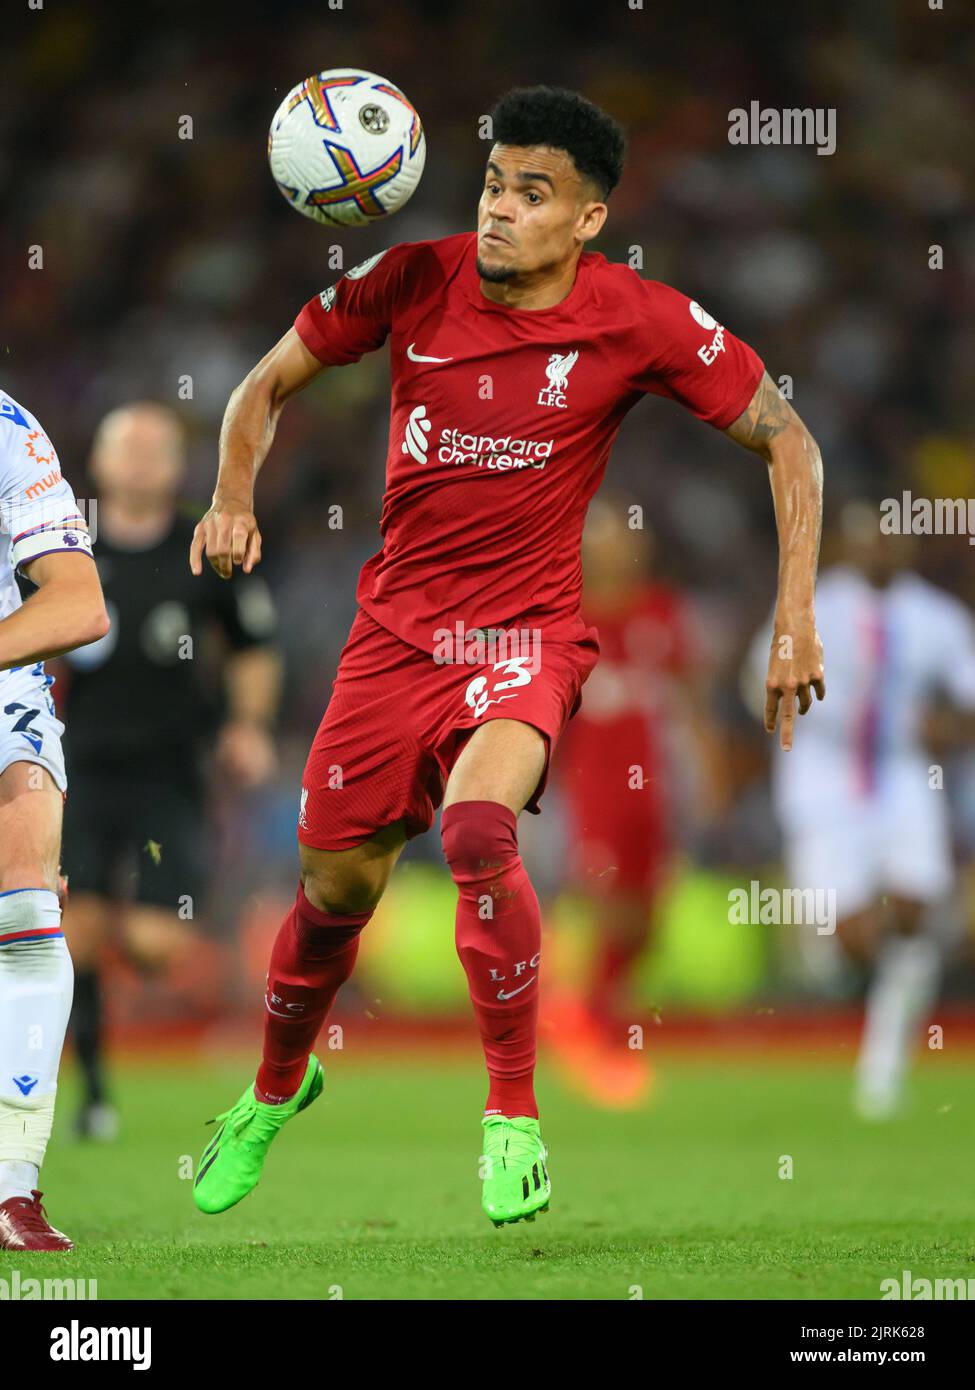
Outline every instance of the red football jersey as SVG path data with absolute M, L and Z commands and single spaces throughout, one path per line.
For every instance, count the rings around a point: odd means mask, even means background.
M 687 297 L 597 253 L 582 253 L 571 293 L 557 306 L 535 311 L 506 308 L 483 296 L 476 268 L 476 233 L 465 233 L 438 240 L 399 244 L 353 268 L 301 310 L 294 324 L 305 346 L 324 364 L 347 365 L 391 339 L 392 393 L 385 493 L 380 526 L 384 547 L 362 567 L 356 600 L 375 620 L 409 643 L 432 652 L 446 629 L 539 628 L 544 638 L 577 640 L 587 634 L 581 612 L 581 534 L 589 501 L 602 480 L 610 449 L 626 412 L 646 393 L 671 397 L 707 423 L 724 429 L 747 407 L 764 370 L 758 356 Z

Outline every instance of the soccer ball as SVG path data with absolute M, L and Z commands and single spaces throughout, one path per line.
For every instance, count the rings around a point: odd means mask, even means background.
M 304 215 L 326 225 L 364 225 L 395 212 L 407 202 L 418 184 L 425 162 L 425 141 L 421 121 L 414 107 L 399 89 L 374 73 L 349 68 L 324 71 L 309 77 L 290 90 L 274 115 L 268 137 L 268 154 L 272 175 L 283 196 Z

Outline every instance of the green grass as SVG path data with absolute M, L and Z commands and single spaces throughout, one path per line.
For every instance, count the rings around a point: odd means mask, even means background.
M 72 1083 L 64 1084 L 59 1122 L 42 1179 L 50 1216 L 77 1241 L 69 1273 L 98 1280 L 98 1298 L 229 1299 L 628 1299 L 639 1285 L 645 1298 L 879 1298 L 881 1280 L 907 1269 L 926 1278 L 975 1277 L 975 1188 L 970 1175 L 975 1136 L 975 1084 L 970 1063 L 925 1057 L 915 1077 L 906 1116 L 885 1126 L 863 1126 L 848 1113 L 849 1075 L 841 1063 L 663 1055 L 654 1104 L 642 1114 L 606 1115 L 583 1106 L 543 1074 L 539 1088 L 554 1187 L 551 1212 L 533 1224 L 494 1230 L 480 1211 L 477 1166 L 483 1086 L 473 1057 L 442 1063 L 407 1057 L 365 1061 L 326 1055 L 326 1092 L 278 1139 L 258 1190 L 228 1214 L 207 1218 L 195 1212 L 186 1173 L 209 1133 L 199 1122 L 234 1101 L 248 1075 L 244 1063 L 128 1065 L 118 1073 L 117 1091 L 126 1127 L 115 1146 L 77 1145 L 69 1135 Z M 0 1277 L 68 1274 L 61 1260 L 0 1254 Z M 792 1155 L 794 1178 L 778 1177 L 781 1155 Z

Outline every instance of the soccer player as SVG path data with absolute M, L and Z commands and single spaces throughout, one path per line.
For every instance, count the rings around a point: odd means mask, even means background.
M 185 472 L 184 428 L 174 410 L 154 402 L 140 402 L 116 408 L 98 425 L 89 468 L 98 493 L 98 567 L 113 628 L 104 640 L 68 655 L 67 695 L 61 707 L 67 727 L 65 751 L 74 789 L 65 806 L 63 865 L 70 887 L 64 924 L 76 975 L 71 1026 L 85 1089 L 75 1127 L 82 1138 L 111 1139 L 117 1130 L 117 1114 L 107 1097 L 102 1055 L 100 961 L 113 926 L 129 957 L 146 973 L 163 972 L 189 948 L 200 921 L 205 884 L 206 782 L 202 758 L 215 732 L 215 771 L 238 786 L 256 785 L 272 772 L 275 758 L 270 726 L 276 712 L 281 664 L 269 642 L 276 621 L 269 591 L 258 576 L 242 576 L 234 586 L 224 585 L 211 570 L 202 586 L 187 571 L 185 559 L 194 524 L 180 509 L 178 496 Z M 212 678 L 216 643 L 225 653 L 226 700 Z
M 58 871 L 63 798 L 67 786 L 60 737 L 64 727 L 56 717 L 43 660 L 104 637 L 110 626 L 91 552 L 90 536 L 52 444 L 34 416 L 0 392 L 0 615 L 0 1073 L 0 1250 L 69 1251 L 73 1243 L 47 1221 L 38 1189 L 39 1174 L 52 1128 L 59 1063 L 72 995 L 72 964 L 61 929 Z M 19 570 L 35 591 L 23 603 L 15 575 Z
M 975 735 L 975 621 L 962 603 L 910 570 L 912 543 L 909 537 L 881 535 L 877 506 L 857 499 L 846 504 L 839 518 L 844 562 L 824 571 L 817 590 L 818 620 L 830 653 L 833 700 L 790 758 L 773 759 L 773 799 L 784 840 L 786 873 L 793 887 L 834 891 L 839 942 L 868 980 L 863 1034 L 855 1074 L 854 1106 L 864 1119 L 881 1120 L 895 1113 L 902 1101 L 904 1078 L 917 1033 L 936 996 L 941 966 L 939 943 L 925 928 L 925 913 L 944 901 L 955 883 L 946 792 L 929 778 L 933 758 L 924 744 L 929 732 L 954 725 L 956 738 Z M 747 665 L 755 684 L 768 649 L 768 627 L 756 636 Z M 809 950 L 829 951 L 831 938 L 821 934 L 810 939 Z
M 654 544 L 647 527 L 631 528 L 626 501 L 602 492 L 590 506 L 583 536 L 583 618 L 599 631 L 600 660 L 588 682 L 583 707 L 565 730 L 556 767 L 556 783 L 564 798 L 571 855 L 565 865 L 565 881 L 589 903 L 596 930 L 584 990 L 562 988 L 542 1002 L 543 1030 L 566 1082 L 593 1103 L 615 1109 L 635 1105 L 648 1094 L 650 1074 L 645 1053 L 629 1047 L 624 1019 L 632 977 L 650 939 L 654 908 L 671 875 L 676 847 L 671 770 L 678 756 L 691 764 L 686 782 L 693 785 L 697 804 L 721 776 L 721 749 L 707 711 L 688 606 L 676 587 L 652 575 Z
M 792 656 L 769 665 L 769 719 L 781 708 L 783 739 L 791 743 L 796 701 L 804 712 L 824 675 L 812 610 L 821 500 L 821 468 L 816 445 L 753 352 L 686 296 L 585 249 L 602 229 L 623 162 L 623 133 L 611 117 L 576 93 L 548 87 L 508 92 L 497 105 L 475 232 L 397 246 L 358 265 L 304 307 L 291 328 L 235 391 L 227 407 L 213 505 L 196 530 L 189 563 L 200 574 L 204 558 L 225 577 L 239 564 L 249 573 L 262 557 L 253 488 L 285 402 L 327 368 L 350 364 L 391 338 L 392 394 L 381 550 L 364 565 L 356 591 L 359 607 L 303 777 L 299 809 L 300 887 L 272 951 L 267 984 L 264 1055 L 255 1080 L 226 1114 L 201 1159 L 193 1194 L 202 1211 L 223 1211 L 254 1188 L 272 1138 L 322 1090 L 321 1066 L 310 1052 L 340 986 L 353 969 L 358 942 L 407 839 L 428 830 L 441 800 L 443 853 L 458 889 L 456 940 L 482 1042 L 490 1081 L 483 1120 L 482 1207 L 496 1225 L 531 1217 L 548 1204 L 550 1188 L 533 1087 L 540 952 L 540 909 L 518 852 L 517 817 L 525 809 L 537 814 L 552 752 L 598 656 L 597 633 L 580 619 L 580 539 L 587 506 L 602 479 L 610 449 L 625 413 L 647 392 L 670 398 L 768 460 L 782 547 L 778 619 L 793 638 Z

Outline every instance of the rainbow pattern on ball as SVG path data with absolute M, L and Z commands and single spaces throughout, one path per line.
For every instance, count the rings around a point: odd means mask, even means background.
M 425 139 L 422 123 L 415 107 L 397 86 L 373 73 L 352 69 L 317 72 L 296 85 L 282 101 L 271 123 L 268 139 L 268 157 L 274 181 L 287 201 L 305 216 L 327 225 L 364 225 L 398 211 L 415 191 L 425 163 Z

